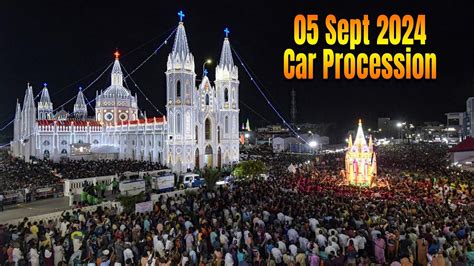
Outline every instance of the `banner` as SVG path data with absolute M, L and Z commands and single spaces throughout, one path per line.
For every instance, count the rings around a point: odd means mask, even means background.
M 145 202 L 137 203 L 135 206 L 135 211 L 136 213 L 140 213 L 151 212 L 153 209 L 153 203 L 152 201 L 149 201 Z

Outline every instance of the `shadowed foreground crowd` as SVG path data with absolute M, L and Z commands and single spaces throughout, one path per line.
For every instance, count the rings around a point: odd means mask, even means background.
M 446 265 L 474 265 L 473 238 L 473 193 L 470 175 L 457 169 L 449 169 L 440 147 L 432 145 L 399 146 L 378 150 L 381 167 L 386 167 L 379 177 L 379 188 L 362 188 L 343 185 L 340 175 L 342 155 L 324 155 L 309 163 L 301 164 L 296 174 L 289 174 L 286 168 L 290 162 L 298 164 L 308 160 L 302 157 L 298 163 L 295 157 L 277 157 L 266 154 L 258 154 L 271 167 L 269 179 L 238 182 L 230 187 L 221 187 L 214 191 L 203 190 L 172 198 L 160 198 L 152 212 L 139 214 L 124 213 L 114 209 L 99 209 L 89 214 L 80 210 L 65 212 L 59 222 L 45 221 L 33 224 L 26 219 L 18 225 L 5 225 L 0 229 L 1 263 L 41 265 L 193 265 Z M 410 164 L 413 156 L 418 154 L 417 161 L 415 169 Z
M 36 188 L 46 187 L 62 183 L 62 179 L 75 179 L 99 176 L 113 175 L 117 173 L 122 173 L 128 171 L 136 172 L 137 171 L 145 171 L 161 169 L 161 165 L 157 163 L 144 161 L 120 160 L 104 160 L 90 161 L 76 160 L 57 162 L 57 163 L 46 160 L 39 160 L 32 163 L 27 163 L 22 160 L 10 157 L 6 155 L 0 162 L 0 192 L 28 188 L 31 192 Z

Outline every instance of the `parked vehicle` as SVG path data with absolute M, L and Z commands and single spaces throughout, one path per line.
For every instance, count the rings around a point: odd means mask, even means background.
M 130 179 L 132 180 L 128 180 L 120 181 L 119 186 L 120 194 L 123 195 L 130 196 L 137 195 L 142 192 L 145 192 L 146 184 L 144 179 Z
M 204 185 L 205 183 L 205 181 L 199 174 L 191 173 L 180 174 L 179 179 L 180 189 L 185 188 L 200 187 Z
M 175 188 L 175 178 L 174 174 L 170 173 L 164 173 L 160 175 L 152 175 L 151 178 L 151 184 L 152 190 L 153 190 L 160 193 L 165 192 L 173 191 Z

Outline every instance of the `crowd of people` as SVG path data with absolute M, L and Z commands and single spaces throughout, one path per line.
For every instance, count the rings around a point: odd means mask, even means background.
M 68 160 L 57 162 L 53 162 L 49 160 L 36 160 L 31 163 L 4 154 L 0 162 L 0 193 L 8 191 L 21 190 L 27 189 L 33 192 L 35 189 L 62 184 L 64 179 L 76 179 L 100 176 L 114 175 L 126 172 L 148 171 L 162 169 L 162 165 L 158 163 L 146 161 L 122 160 L 115 159 L 113 160 Z
M 441 146 L 422 144 L 381 147 L 377 150 L 380 168 L 377 185 L 371 188 L 350 186 L 344 183 L 341 175 L 344 154 L 326 154 L 315 158 L 284 155 L 278 156 L 262 152 L 255 155 L 267 164 L 271 175 L 266 179 L 240 181 L 209 191 L 204 188 L 199 191 L 169 198 L 161 196 L 151 211 L 143 213 L 127 213 L 114 208 L 86 212 L 80 209 L 64 212 L 60 220 L 32 222 L 27 219 L 18 224 L 5 225 L 0 228 L 0 262 L 16 266 L 28 263 L 32 265 L 181 265 L 402 265 L 474 265 L 473 239 L 474 209 L 472 174 L 449 166 Z M 298 166 L 296 173 L 290 173 L 287 168 L 290 163 Z M 416 168 L 411 164 L 416 160 Z

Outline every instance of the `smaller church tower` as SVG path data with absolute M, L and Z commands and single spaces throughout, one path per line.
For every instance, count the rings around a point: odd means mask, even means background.
M 40 101 L 38 102 L 38 106 L 37 115 L 39 120 L 49 120 L 53 118 L 53 105 L 50 99 L 48 88 L 46 83 L 44 83 L 43 86 L 41 93 Z
M 23 107 L 21 114 L 21 118 L 20 141 L 22 142 L 21 149 L 21 154 L 23 154 L 26 161 L 29 161 L 31 157 L 36 155 L 36 144 L 34 135 L 36 128 L 36 108 L 34 102 L 34 98 L 32 86 L 28 84 L 25 96 Z
M 21 141 L 20 143 L 21 121 L 21 108 L 18 98 L 17 100 L 14 121 L 13 139 L 10 146 L 11 146 L 11 151 L 13 155 L 13 156 L 18 157 L 20 154 L 20 149 Z
M 85 101 L 81 86 L 80 88 L 79 86 L 79 91 L 77 96 L 76 101 L 74 105 L 73 114 L 76 119 L 78 119 L 82 120 L 87 118 L 87 106 L 85 102 Z
M 218 161 L 226 164 L 239 161 L 239 90 L 238 69 L 233 60 L 229 38 L 228 36 L 230 31 L 227 27 L 224 31 L 225 35 L 220 58 L 219 63 L 216 68 L 216 78 L 215 83 L 217 95 L 217 102 L 219 113 L 219 128 L 222 133 L 219 142 L 218 157 Z

